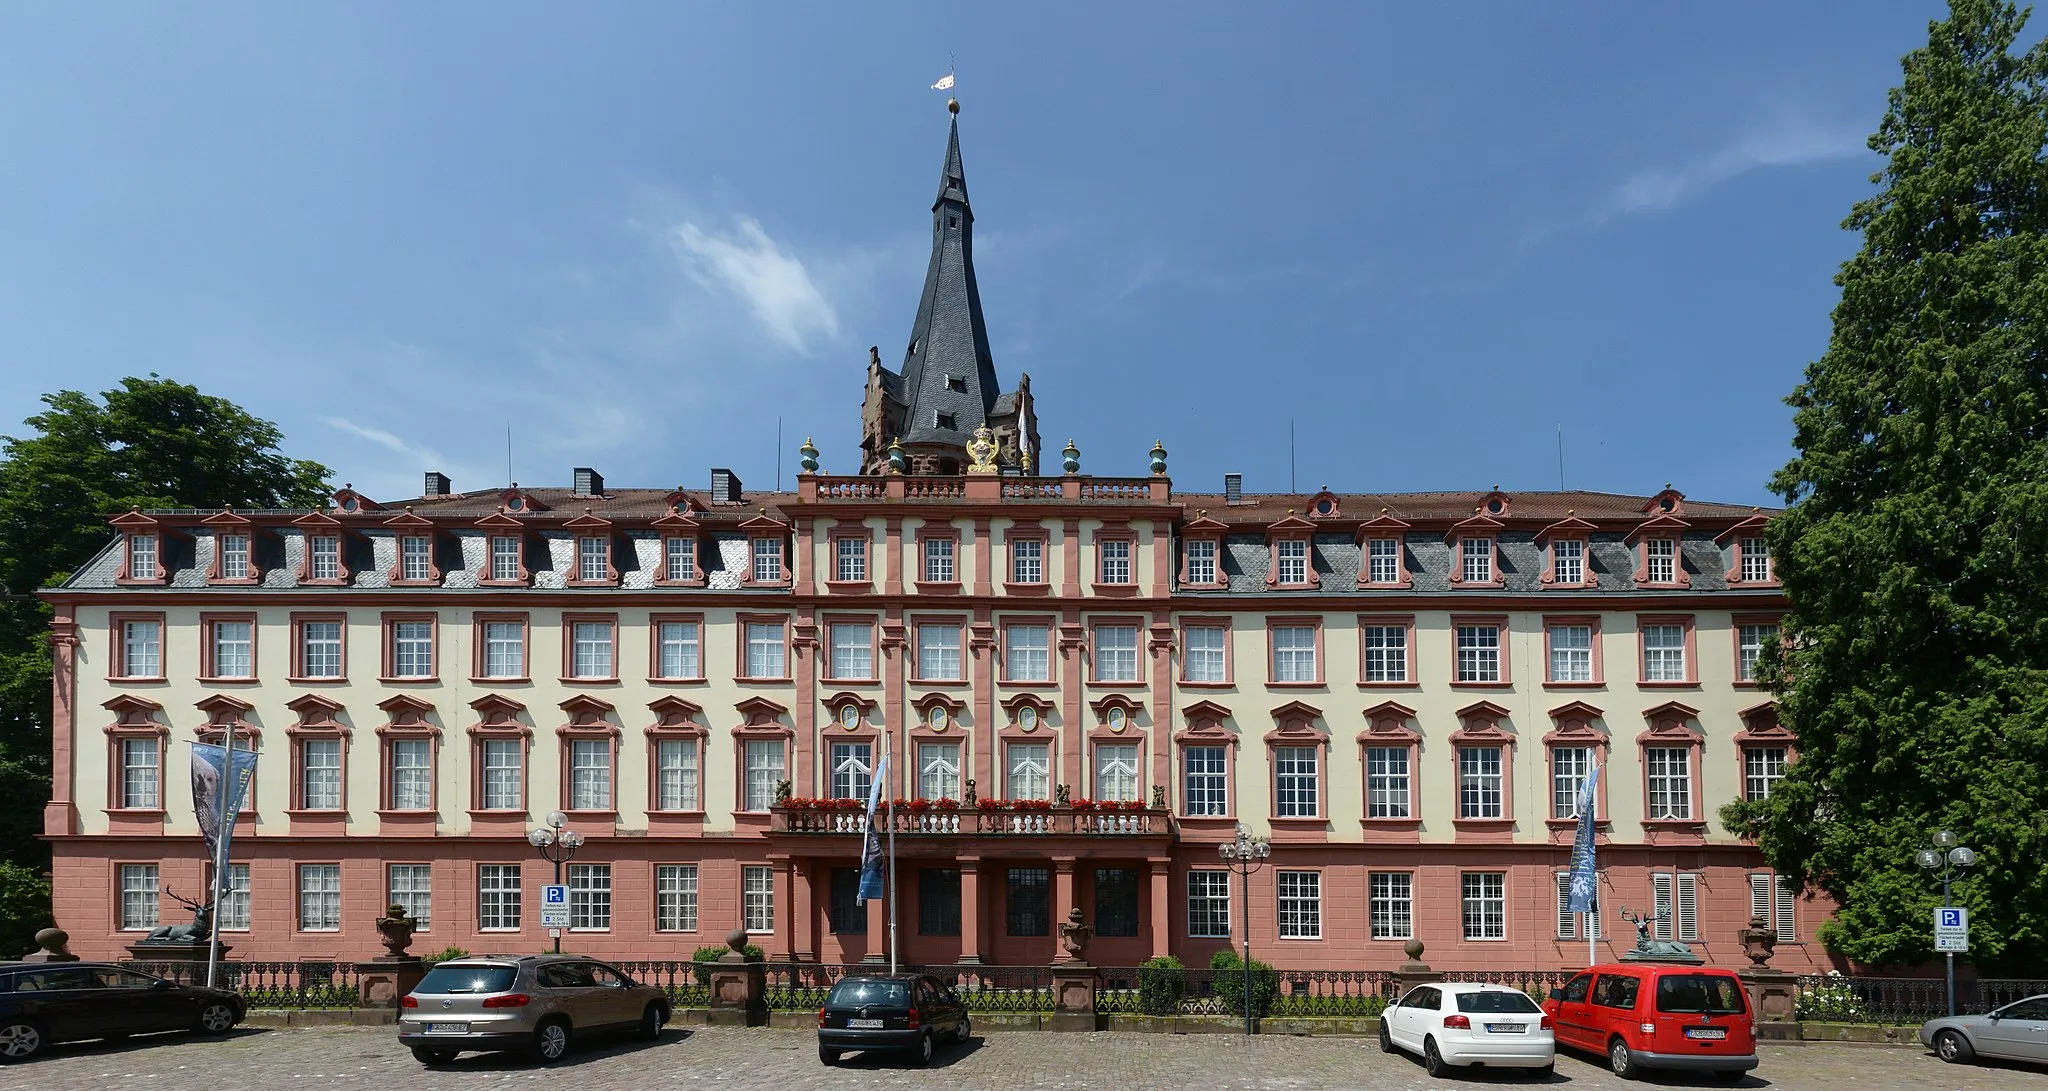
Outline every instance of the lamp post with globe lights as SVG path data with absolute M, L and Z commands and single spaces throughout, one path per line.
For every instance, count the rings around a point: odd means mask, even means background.
M 1933 847 L 1919 850 L 1915 857 L 1917 863 L 1931 873 L 1938 872 L 1942 878 L 1943 909 L 1952 908 L 1951 883 L 1954 873 L 1974 865 L 1977 859 L 1973 850 L 1958 843 L 1959 839 L 1951 830 L 1941 829 L 1932 834 Z M 1954 979 L 1954 952 L 1944 952 L 1946 962 L 1945 983 L 1947 1013 L 1951 1018 L 1957 1014 Z
M 527 839 L 542 857 L 553 864 L 555 885 L 562 885 L 564 864 L 575 855 L 585 841 L 583 835 L 566 827 L 568 816 L 556 809 L 545 816 L 545 825 L 530 830 Z M 559 954 L 561 950 L 560 929 L 551 929 L 554 953 Z
M 1251 952 L 1249 876 L 1270 856 L 1271 847 L 1269 838 L 1253 837 L 1249 828 L 1241 822 L 1236 825 L 1234 840 L 1218 845 L 1219 853 L 1229 869 L 1238 873 L 1242 880 L 1243 909 L 1240 931 L 1243 938 L 1243 955 L 1245 1022 L 1245 1034 L 1255 1033 L 1253 999 L 1253 974 Z

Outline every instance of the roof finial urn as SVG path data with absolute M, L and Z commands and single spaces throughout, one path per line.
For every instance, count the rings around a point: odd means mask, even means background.
M 1167 457 L 1168 453 L 1163 446 L 1163 442 L 1157 440 L 1149 453 L 1150 463 L 1150 472 L 1154 475 L 1165 475 L 1167 468 Z
M 1062 452 L 1064 473 L 1071 475 L 1078 473 L 1080 468 L 1080 451 L 1071 438 L 1065 446 Z
M 903 474 L 906 469 L 906 456 L 899 437 L 893 440 L 887 450 L 887 460 L 889 472 L 893 474 Z
M 814 445 L 811 438 L 808 436 L 799 450 L 801 471 L 805 473 L 817 473 L 819 466 L 819 451 Z

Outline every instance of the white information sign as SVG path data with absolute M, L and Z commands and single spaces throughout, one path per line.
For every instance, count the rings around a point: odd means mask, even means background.
M 1968 910 L 1960 906 L 1934 909 L 1934 922 L 1935 950 L 1940 953 L 1967 953 L 1969 949 L 1968 942 Z
M 565 884 L 549 884 L 541 886 L 541 926 L 545 928 L 563 928 L 569 926 L 569 911 L 568 890 Z

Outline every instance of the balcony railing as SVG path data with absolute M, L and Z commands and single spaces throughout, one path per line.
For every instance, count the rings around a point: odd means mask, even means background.
M 1008 500 L 1058 500 L 1128 505 L 1168 501 L 1171 495 L 1170 480 L 1163 475 L 1148 477 L 1107 477 L 1072 475 L 1040 477 L 985 475 L 912 476 L 896 474 L 864 476 L 805 474 L 798 478 L 798 495 L 804 502 L 844 502 L 869 503 L 890 501 L 996 503 Z
M 1082 836 L 1095 837 L 1162 836 L 1171 833 L 1171 818 L 1167 809 L 1113 809 L 1062 807 L 986 809 L 962 803 L 958 810 L 930 809 L 919 811 L 898 808 L 893 815 L 894 831 L 899 835 L 946 837 L 983 836 Z M 776 832 L 827 835 L 862 835 L 868 830 L 866 811 L 830 806 L 840 801 L 827 801 L 825 806 L 801 804 L 774 808 L 772 829 Z M 886 814 L 878 817 L 885 823 L 891 819 Z

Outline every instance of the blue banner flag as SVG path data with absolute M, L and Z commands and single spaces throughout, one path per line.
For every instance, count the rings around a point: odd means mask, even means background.
M 232 837 L 232 817 L 242 809 L 255 768 L 257 756 L 253 751 L 237 748 L 231 755 L 223 746 L 196 742 L 192 745 L 191 776 L 194 805 L 198 825 L 212 858 L 217 860 L 226 858 L 226 844 Z M 224 830 L 221 820 L 224 805 L 230 820 Z M 231 791 L 232 795 L 224 800 L 223 791 Z
M 872 780 L 866 815 L 867 819 L 862 856 L 857 904 L 883 897 L 885 888 L 885 867 L 881 837 L 881 825 L 878 816 L 887 779 L 888 753 L 884 750 Z
M 1597 893 L 1595 850 L 1595 791 L 1599 770 L 1597 766 L 1592 766 L 1580 787 L 1576 802 L 1579 818 L 1569 879 L 1567 911 L 1577 913 L 1590 912 L 1595 908 Z

